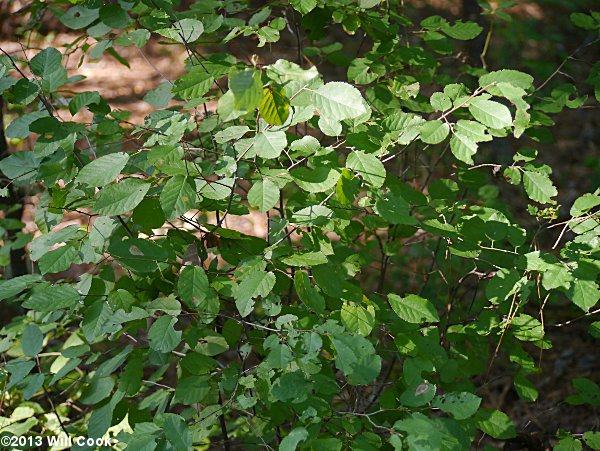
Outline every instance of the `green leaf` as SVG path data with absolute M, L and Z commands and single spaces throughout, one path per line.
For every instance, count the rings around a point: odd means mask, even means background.
M 186 18 L 173 23 L 172 27 L 154 30 L 159 34 L 182 44 L 189 44 L 198 40 L 204 31 L 204 26 L 202 22 L 196 19 Z
M 95 8 L 88 8 L 78 5 L 69 9 L 60 17 L 60 21 L 66 26 L 74 30 L 78 30 L 86 27 L 95 21 L 99 16 L 99 9 Z
M 240 72 L 232 72 L 229 76 L 229 87 L 234 96 L 234 105 L 236 109 L 241 110 L 249 111 L 253 110 L 259 106 L 263 98 L 263 87 L 260 79 L 260 75 L 255 69 L 247 69 Z
M 444 418 L 429 418 L 419 412 L 414 412 L 407 417 L 394 423 L 394 428 L 404 432 L 403 445 L 406 444 L 410 450 L 435 451 L 441 450 L 446 451 L 464 450 L 469 449 L 472 441 L 471 436 L 464 433 L 461 427 L 454 422 Z
M 187 450 L 192 449 L 193 440 L 192 435 L 184 419 L 179 415 L 167 413 L 169 414 L 164 414 L 164 429 L 166 438 L 175 450 Z
M 307 226 L 324 223 L 329 219 L 333 217 L 333 211 L 327 207 L 320 205 L 313 205 L 299 210 L 294 213 L 292 218 L 295 223 L 299 225 Z
M 253 311 L 255 298 L 259 296 L 265 297 L 270 293 L 274 286 L 276 281 L 275 276 L 272 272 L 254 271 L 251 274 L 247 275 L 237 288 L 234 295 L 236 305 L 241 316 L 246 317 Z
M 517 292 L 520 286 L 519 282 L 521 278 L 518 272 L 514 269 L 508 269 L 504 268 L 496 272 L 494 276 L 488 283 L 485 290 L 485 293 L 489 301 L 493 304 L 498 304 L 504 301 Z
M 165 108 L 168 104 L 172 97 L 172 87 L 171 83 L 166 82 L 162 82 L 154 88 L 147 92 L 143 99 L 147 103 L 156 108 Z
M 13 385 L 17 384 L 21 381 L 28 375 L 35 365 L 35 361 L 22 359 L 12 359 L 6 363 L 5 368 L 11 375 L 10 381 L 5 388 L 6 390 L 10 389 Z
M 26 386 L 23 391 L 23 399 L 27 400 L 31 399 L 42 387 L 44 383 L 45 379 L 44 374 L 36 373 L 38 374 L 33 374 L 28 378 L 28 382 Z
M 364 85 L 371 83 L 378 79 L 380 75 L 385 75 L 385 69 L 381 70 L 377 63 L 374 65 L 368 58 L 355 58 L 350 65 L 347 72 L 348 79 L 357 84 Z
M 31 295 L 22 305 L 27 308 L 40 312 L 49 312 L 74 306 L 79 300 L 79 295 L 75 289 L 69 285 L 39 285 L 31 290 Z
M 544 334 L 544 330 L 540 321 L 526 314 L 521 314 L 514 318 L 510 325 L 513 334 L 515 338 L 521 341 L 537 341 L 542 340 Z
M 31 151 L 18 151 L 0 160 L 0 171 L 7 177 L 13 180 L 19 178 L 23 181 L 25 176 L 30 173 L 32 173 L 39 167 L 40 161 Z
M 440 121 L 428 121 L 419 127 L 421 141 L 427 144 L 437 144 L 441 142 L 448 136 L 450 128 L 447 123 Z
M 600 28 L 600 20 L 596 19 L 590 15 L 583 13 L 579 12 L 571 13 L 570 18 L 571 22 L 578 27 L 587 30 L 592 30 Z
M 96 407 L 89 418 L 87 435 L 92 438 L 99 438 L 103 436 L 111 425 L 114 412 L 116 406 L 122 399 L 125 394 L 117 390 L 109 399 L 105 404 L 100 407 Z
M 411 294 L 403 298 L 394 294 L 388 294 L 388 300 L 394 311 L 400 318 L 410 323 L 419 324 L 425 322 L 439 322 L 439 317 L 437 311 L 431 302 L 417 295 Z
M 281 131 L 271 131 L 265 130 L 257 134 L 254 141 L 254 151 L 260 158 L 271 159 L 278 158 L 287 145 L 287 140 L 285 132 Z
M 297 427 L 292 430 L 281 442 L 279 447 L 279 451 L 294 451 L 298 448 L 299 443 L 305 441 L 309 436 L 308 431 L 303 427 Z
M 208 199 L 219 200 L 225 199 L 229 197 L 234 186 L 234 178 L 224 178 L 212 182 L 208 181 L 196 179 L 196 187 L 199 194 Z
M 67 270 L 75 261 L 79 254 L 79 250 L 72 245 L 68 244 L 51 251 L 43 255 L 39 261 L 39 268 L 42 274 L 55 273 Z
M 466 137 L 476 143 L 490 141 L 494 138 L 488 133 L 487 127 L 480 123 L 475 121 L 465 120 L 461 119 L 457 121 L 454 127 L 454 132 L 460 136 Z
M 40 92 L 40 85 L 35 81 L 31 81 L 27 79 L 21 79 L 12 87 L 12 93 L 14 96 L 14 103 L 25 105 L 30 104 L 33 100 L 37 98 Z
M 376 354 L 372 344 L 366 339 L 359 335 L 339 335 L 334 337 L 332 341 L 336 351 L 336 366 L 344 373 L 351 385 L 365 385 L 374 381 L 380 373 L 381 367 L 381 358 Z
M 540 203 L 546 203 L 555 204 L 556 202 L 550 199 L 558 194 L 558 193 L 551 180 L 547 174 L 531 171 L 525 171 L 523 174 L 523 183 L 526 191 L 530 199 Z
M 268 124 L 276 126 L 279 125 L 283 125 L 289 117 L 290 107 L 290 102 L 285 93 L 284 89 L 271 87 L 263 89 L 263 97 L 259 107 L 259 111 L 261 116 Z
M 69 110 L 72 115 L 74 115 L 78 112 L 84 107 L 89 105 L 101 103 L 102 99 L 98 91 L 87 91 L 85 92 L 78 93 L 69 101 Z
M 368 336 L 375 325 L 375 309 L 370 305 L 365 308 L 363 306 L 353 303 L 346 302 L 342 307 L 340 314 L 343 325 L 351 332 L 359 334 L 363 336 Z
M 446 111 L 452 109 L 452 102 L 450 98 L 444 93 L 440 92 L 436 92 L 431 95 L 430 102 L 431 106 L 437 111 Z
M 221 131 L 217 132 L 214 136 L 217 143 L 221 144 L 232 140 L 236 141 L 243 137 L 250 130 L 248 126 L 231 126 Z
M 356 197 L 359 191 L 361 182 L 359 178 L 355 177 L 351 171 L 347 169 L 342 169 L 340 177 L 336 185 L 336 197 L 338 201 L 344 205 L 351 205 Z
M 481 403 L 481 398 L 469 392 L 452 392 L 437 397 L 433 400 L 432 407 L 438 408 L 444 412 L 448 413 L 457 420 L 463 420 L 472 416 L 476 413 Z
M 600 432 L 597 432 L 589 431 L 583 434 L 583 439 L 587 445 L 591 448 L 595 450 L 600 450 Z
M 87 310 L 81 325 L 82 332 L 88 342 L 93 343 L 104 337 L 104 325 L 111 317 L 113 313 L 112 310 L 104 300 L 100 300 L 91 305 Z
M 317 5 L 317 0 L 290 0 L 290 3 L 294 9 L 304 15 L 308 13 L 314 9 Z
M 334 187 L 337 183 L 341 174 L 338 169 L 325 166 L 320 166 L 313 169 L 303 167 L 295 169 L 290 173 L 296 184 L 305 191 L 312 193 L 326 192 Z
M 537 401 L 538 395 L 538 391 L 534 385 L 527 379 L 523 373 L 523 371 L 519 371 L 514 378 L 514 386 L 516 391 L 520 398 L 526 401 L 533 402 Z
M 173 402 L 189 405 L 199 403 L 210 393 L 212 388 L 207 377 L 199 377 L 195 375 L 194 376 L 183 378 L 178 382 L 174 397 Z
M 43 347 L 43 342 L 44 336 L 38 326 L 34 324 L 29 324 L 23 331 L 21 338 L 21 346 L 24 354 L 29 357 L 34 357 L 39 354 Z
M 31 113 L 22 115 L 18 117 L 8 125 L 5 132 L 6 138 L 15 139 L 23 139 L 27 137 L 32 133 L 29 129 L 30 125 L 37 120 L 41 118 L 48 117 L 48 113 L 45 109 L 40 111 L 35 111 Z M 29 153 L 33 158 L 33 152 L 28 152 Z
M 177 288 L 179 296 L 187 305 L 195 305 L 199 302 L 204 301 L 210 294 L 209 282 L 206 273 L 202 267 L 198 266 L 186 266 L 180 274 L 177 284 Z
M 147 43 L 151 36 L 151 34 L 148 30 L 144 29 L 137 29 L 121 35 L 115 40 L 115 44 L 121 46 L 125 47 L 130 45 L 134 45 L 139 48 L 143 47 Z
M 511 419 L 504 413 L 498 410 L 485 409 L 478 412 L 476 419 L 478 427 L 485 433 L 496 439 L 503 440 L 514 438 L 516 435 L 515 427 Z
M 590 309 L 595 306 L 600 298 L 600 291 L 597 284 L 594 280 L 588 280 L 575 278 L 572 282 L 568 293 L 573 303 L 579 307 L 585 312 L 589 312 Z
M 274 383 L 271 393 L 277 400 L 284 402 L 290 402 L 295 404 L 306 400 L 307 396 L 307 392 L 310 388 L 300 371 L 291 372 L 285 373 Z
M 123 289 L 116 289 L 118 290 L 111 291 L 108 295 L 107 301 L 109 306 L 114 310 L 122 309 L 128 312 L 130 311 L 132 306 L 136 303 L 136 299 L 130 292 Z
M 214 78 L 201 67 L 194 67 L 190 72 L 177 79 L 171 89 L 172 93 L 184 99 L 198 99 L 203 97 L 210 89 L 214 83 Z
M 600 388 L 596 382 L 584 377 L 577 377 L 572 380 L 572 383 L 577 392 L 577 394 L 566 397 L 566 402 L 573 405 L 600 405 Z
M 173 220 L 194 207 L 197 197 L 196 192 L 196 188 L 191 178 L 181 175 L 176 175 L 168 180 L 162 190 L 160 197 L 160 203 L 167 220 Z
M 278 203 L 280 195 L 280 191 L 278 186 L 270 180 L 266 179 L 254 183 L 248 193 L 247 198 L 250 205 L 258 209 L 259 211 L 264 212 L 268 211 L 274 207 Z
M 346 167 L 355 171 L 368 183 L 377 188 L 381 187 L 385 181 L 386 173 L 383 163 L 374 155 L 365 153 L 361 151 L 354 151 L 349 154 L 346 163 Z
M 473 39 L 479 35 L 484 29 L 478 24 L 474 22 L 467 22 L 457 21 L 453 26 L 448 23 L 444 23 L 441 29 L 444 33 L 451 37 L 455 39 L 462 40 L 469 40 Z
M 348 83 L 340 82 L 330 82 L 322 86 L 313 92 L 314 103 L 320 115 L 330 121 L 337 122 L 346 119 L 356 118 L 366 113 L 367 110 L 363 103 L 362 97 L 359 91 Z
M 401 197 L 390 193 L 384 195 L 377 198 L 375 205 L 375 212 L 384 219 L 391 224 L 397 224 L 416 225 L 417 223 L 416 219 L 409 214 L 411 210 L 409 204 Z
M 11 279 L 5 280 L 0 280 L 0 301 L 11 297 L 16 295 L 32 286 L 37 282 L 41 281 L 41 275 L 37 274 L 29 274 L 27 275 L 19 276 Z
M 109 27 L 119 29 L 125 28 L 129 23 L 130 19 L 127 13 L 117 4 L 105 4 L 100 8 L 99 15 L 101 21 Z
M 457 159 L 465 163 L 469 164 L 473 164 L 472 156 L 476 154 L 478 149 L 478 145 L 470 138 L 462 134 L 457 132 L 452 137 L 450 141 L 450 147 L 453 154 Z
M 595 194 L 587 193 L 575 200 L 570 210 L 571 216 L 576 217 L 582 216 L 587 213 L 592 209 L 600 205 L 600 196 Z
M 483 75 L 479 79 L 479 83 L 480 87 L 485 88 L 494 83 L 496 84 L 503 83 L 508 83 L 516 87 L 526 90 L 533 86 L 534 78 L 528 74 L 516 70 L 504 69 L 505 70 L 496 71 Z
M 150 188 L 150 184 L 143 180 L 135 178 L 129 178 L 104 188 L 98 193 L 96 202 L 92 211 L 96 214 L 109 216 L 120 215 L 128 212 L 134 209 L 143 199 Z
M 499 129 L 512 126 L 512 117 L 508 108 L 500 103 L 480 98 L 474 98 L 469 103 L 469 110 L 475 119 L 487 126 L 495 129 Z
M 82 393 L 80 400 L 83 404 L 90 405 L 96 404 L 107 398 L 111 393 L 115 384 L 114 378 L 110 375 L 105 377 L 95 377 L 91 380 L 90 384 L 85 387 Z
M 132 218 L 134 223 L 144 228 L 149 229 L 160 228 L 165 223 L 166 219 L 165 215 L 160 204 L 160 200 L 155 198 L 146 198 L 133 210 Z
M 308 276 L 303 271 L 297 270 L 294 275 L 294 286 L 297 294 L 303 304 L 311 310 L 319 313 L 323 313 L 326 307 L 324 298 L 310 283 Z
M 319 251 L 315 252 L 309 252 L 297 253 L 285 258 L 280 260 L 285 264 L 291 266 L 314 266 L 326 263 L 328 262 L 327 256 L 323 253 Z
M 43 80 L 43 85 L 46 90 L 54 90 L 61 86 L 67 82 L 67 74 L 66 70 L 62 65 L 62 55 L 56 48 L 48 47 L 40 52 L 31 59 L 30 65 L 32 72 Z
M 277 343 L 272 349 L 267 357 L 266 362 L 270 367 L 278 369 L 283 369 L 293 360 L 293 356 L 288 346 L 283 344 Z
M 120 350 L 118 354 L 102 363 L 98 368 L 95 376 L 100 377 L 104 377 L 109 375 L 118 369 L 125 361 L 129 355 L 133 351 L 133 347 L 131 345 L 127 345 L 121 350 Z
M 324 135 L 334 137 L 339 137 L 342 132 L 342 123 L 338 121 L 332 120 L 324 116 L 320 116 L 318 122 L 319 128 Z
M 164 353 L 168 353 L 177 348 L 181 340 L 182 332 L 174 330 L 174 326 L 177 322 L 177 319 L 170 316 L 160 316 L 150 328 L 148 332 L 148 337 L 150 345 L 150 348 L 158 352 Z
M 56 244 L 62 243 L 74 238 L 77 233 L 79 226 L 75 224 L 72 224 L 39 236 L 32 241 L 30 249 L 31 251 L 31 258 L 35 261 L 40 259 L 45 254 Z
M 553 447 L 553 451 L 582 451 L 582 445 L 581 441 L 576 439 L 572 437 L 564 437 Z
M 144 362 L 139 358 L 133 358 L 128 361 L 124 371 L 121 372 L 119 379 L 119 390 L 120 390 L 131 396 L 136 394 L 142 386 L 142 381 L 144 366 Z

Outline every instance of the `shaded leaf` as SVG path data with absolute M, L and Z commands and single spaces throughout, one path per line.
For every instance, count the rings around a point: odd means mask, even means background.
M 98 193 L 96 202 L 93 208 L 93 213 L 103 215 L 111 216 L 124 214 L 134 209 L 143 199 L 150 187 L 150 184 L 142 180 L 135 178 L 128 178 L 116 184 L 104 188 Z
M 403 298 L 394 294 L 389 294 L 388 299 L 394 311 L 400 318 L 410 323 L 437 322 L 439 321 L 439 317 L 437 311 L 431 302 L 417 295 L 411 294 Z
M 162 316 L 156 320 L 150 328 L 148 332 L 148 337 L 150 345 L 150 348 L 163 353 L 168 353 L 174 350 L 179 344 L 181 340 L 182 332 L 174 330 L 174 326 L 177 322 L 177 319 L 169 316 Z
M 248 193 L 248 201 L 250 205 L 258 209 L 259 211 L 264 212 L 273 208 L 279 200 L 280 194 L 279 188 L 275 183 L 267 179 L 265 179 L 254 183 Z

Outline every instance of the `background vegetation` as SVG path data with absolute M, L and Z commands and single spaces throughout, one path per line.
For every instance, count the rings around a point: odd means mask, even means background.
M 0 347 L 0 435 L 111 437 L 116 449 L 332 449 L 600 449 L 597 340 L 600 336 L 598 274 L 598 129 L 600 13 L 594 1 L 304 0 L 261 2 L 226 0 L 36 1 L 0 3 L 1 218 Z M 37 448 L 29 441 L 18 449 Z

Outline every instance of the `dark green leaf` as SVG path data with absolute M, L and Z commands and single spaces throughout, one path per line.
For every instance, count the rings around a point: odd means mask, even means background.
M 34 324 L 31 324 L 26 327 L 23 332 L 21 338 L 21 346 L 25 355 L 29 357 L 35 357 L 42 350 L 43 346 L 43 342 L 44 336 L 38 326 Z
M 164 353 L 168 353 L 174 350 L 179 344 L 181 340 L 182 332 L 174 330 L 174 326 L 177 322 L 177 319 L 169 316 L 160 316 L 150 328 L 148 332 L 148 337 L 151 349 Z
M 98 193 L 96 202 L 93 209 L 94 214 L 110 216 L 119 215 L 126 213 L 134 209 L 142 200 L 150 188 L 150 184 L 142 180 L 135 178 L 128 178 L 116 184 L 104 188 Z

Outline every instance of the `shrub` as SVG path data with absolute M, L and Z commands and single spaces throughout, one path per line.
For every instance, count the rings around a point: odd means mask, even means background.
M 131 450 L 217 448 L 465 450 L 485 436 L 501 441 L 516 438 L 517 431 L 509 415 L 493 408 L 480 391 L 498 364 L 510 373 L 520 400 L 534 403 L 540 352 L 551 347 L 544 312 L 576 308 L 582 316 L 592 316 L 598 300 L 598 191 L 581 195 L 561 210 L 550 167 L 538 156 L 537 143 L 547 140 L 555 113 L 595 105 L 600 96 L 600 65 L 586 69 L 587 84 L 557 84 L 558 69 L 539 80 L 511 65 L 491 71 L 486 60 L 494 30 L 507 20 L 509 2 L 482 2 L 485 14 L 473 22 L 430 16 L 416 22 L 402 1 L 294 0 L 253 7 L 247 2 L 204 0 L 178 5 L 170 0 L 37 2 L 28 6 L 33 21 L 57 20 L 77 38 L 62 47 L 45 47 L 28 61 L 6 51 L 0 62 L 0 92 L 16 117 L 6 128 L 6 137 L 23 148 L 0 161 L 5 196 L 24 188 L 39 195 L 34 222 L 41 233 L 27 247 L 36 270 L 1 281 L 0 298 L 20 311 L 1 331 L 3 433 L 110 437 Z M 161 80 L 144 98 L 153 108 L 140 125 L 129 120 L 130 112 L 113 108 L 101 92 L 79 90 L 80 76 L 65 69 L 65 56 L 81 50 L 91 60 L 114 58 L 128 66 L 121 49 L 134 45 L 143 53 L 149 40 L 186 50 L 185 73 L 175 80 Z M 577 378 L 569 403 L 599 405 L 600 388 L 590 379 Z M 236 231 L 230 221 L 253 210 L 267 228 L 262 237 Z M 559 431 L 560 447 L 599 447 L 598 432 L 574 435 Z M 598 36 L 599 13 L 576 12 L 570 19 L 589 36 Z M 29 235 L 10 233 L 5 242 L 4 265 L 9 268 L 10 252 L 25 247 Z M 236 55 L 235 42 L 256 45 L 259 56 Z M 64 214 L 78 212 L 81 223 L 65 225 Z M 23 227 L 5 218 L 6 231 Z M 590 330 L 599 336 L 599 321 Z

